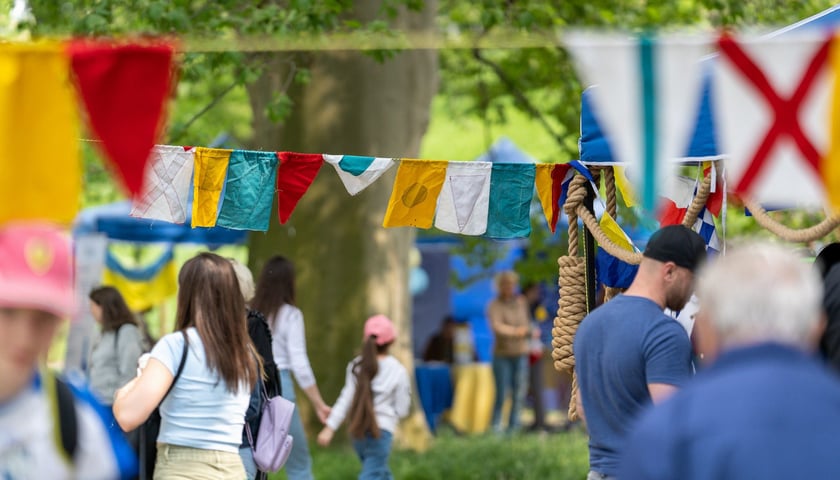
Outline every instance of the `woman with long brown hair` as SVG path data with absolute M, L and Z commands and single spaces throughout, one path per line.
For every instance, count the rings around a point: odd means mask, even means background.
M 100 334 L 93 342 L 89 356 L 87 372 L 91 389 L 103 404 L 111 405 L 117 389 L 128 383 L 135 377 L 138 358 L 149 348 L 133 314 L 118 290 L 110 285 L 93 289 L 89 294 L 91 315 L 100 327 Z
M 358 480 L 393 479 L 388 463 L 394 432 L 400 419 L 408 414 L 411 401 L 410 382 L 406 369 L 397 359 L 387 352 L 396 338 L 395 328 L 390 319 L 383 315 L 375 315 L 365 322 L 361 355 L 352 360 L 347 367 L 345 384 L 326 422 L 326 427 L 318 434 L 318 443 L 323 446 L 329 445 L 336 431 L 349 414 L 349 430 L 355 450 L 363 465 Z
M 250 393 L 258 378 L 259 366 L 247 331 L 246 310 L 233 267 L 228 260 L 212 253 L 201 253 L 185 263 L 180 272 L 175 332 L 163 337 L 152 350 L 150 360 L 137 378 L 116 393 L 114 413 L 119 424 L 126 431 L 136 428 L 146 420 L 160 403 L 161 422 L 154 479 L 185 479 L 190 478 L 245 479 L 245 471 L 238 452 Z M 176 378 L 181 358 L 185 358 L 181 375 Z

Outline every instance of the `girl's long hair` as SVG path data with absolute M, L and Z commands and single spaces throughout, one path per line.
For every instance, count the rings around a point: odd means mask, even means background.
M 360 358 L 353 367 L 353 371 L 356 381 L 356 387 L 349 414 L 349 433 L 354 438 L 364 438 L 368 432 L 375 438 L 380 438 L 380 430 L 375 417 L 373 398 L 372 381 L 378 372 L 378 355 L 387 352 L 389 344 L 377 346 L 375 336 L 369 336 L 364 340 Z
M 176 330 L 184 330 L 190 327 L 196 327 L 206 354 L 207 366 L 224 380 L 229 392 L 234 393 L 245 384 L 250 391 L 256 383 L 259 373 L 255 352 L 247 329 L 246 310 L 234 269 L 228 260 L 215 254 L 204 252 L 187 261 L 179 273 L 179 287 L 176 320 Z
M 295 271 L 294 264 L 287 258 L 277 255 L 268 260 L 262 270 L 258 279 L 254 295 L 250 305 L 252 309 L 262 312 L 269 321 L 269 326 L 274 329 L 275 316 L 280 308 L 285 304 L 295 305 Z
M 102 286 L 92 290 L 89 295 L 89 299 L 101 308 L 101 320 L 103 332 L 116 331 L 124 324 L 130 324 L 137 325 L 136 320 L 121 294 L 116 288 L 109 286 Z

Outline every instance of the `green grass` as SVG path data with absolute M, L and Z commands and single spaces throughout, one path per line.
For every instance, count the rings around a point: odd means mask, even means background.
M 546 434 L 526 434 L 511 436 L 488 435 L 463 437 L 444 432 L 437 437 L 428 451 L 422 453 L 400 450 L 392 452 L 390 463 L 394 478 L 400 480 L 509 480 L 584 479 L 588 469 L 587 440 L 584 433 L 576 430 L 568 433 Z M 319 479 L 336 480 L 352 480 L 357 478 L 361 466 L 350 446 L 346 444 L 323 449 L 313 445 L 312 450 L 315 477 Z M 269 477 L 274 480 L 286 479 L 284 472 Z

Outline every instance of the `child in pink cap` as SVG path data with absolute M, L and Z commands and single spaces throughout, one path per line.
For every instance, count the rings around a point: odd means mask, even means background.
M 318 443 L 323 446 L 329 445 L 335 432 L 349 413 L 349 429 L 354 448 L 362 463 L 362 469 L 358 478 L 362 480 L 393 478 L 388 464 L 394 431 L 400 419 L 408 414 L 411 400 L 410 383 L 407 371 L 397 359 L 388 353 L 389 348 L 396 338 L 396 332 L 392 321 L 384 315 L 376 315 L 366 320 L 361 355 L 353 359 L 347 366 L 345 384 L 326 422 L 326 427 L 318 434 Z
M 47 370 L 41 368 L 56 332 L 64 320 L 72 315 L 75 309 L 71 247 L 68 236 L 53 225 L 28 224 L 8 224 L 0 228 L 0 478 L 99 479 L 114 479 L 133 475 L 137 469 L 136 458 L 118 429 L 110 429 L 113 419 L 88 391 L 58 379 Z

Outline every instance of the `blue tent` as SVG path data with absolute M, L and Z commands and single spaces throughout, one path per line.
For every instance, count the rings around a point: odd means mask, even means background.
M 213 248 L 217 246 L 228 244 L 243 244 L 247 239 L 247 231 L 233 230 L 219 227 L 209 228 L 190 228 L 191 218 L 189 212 L 185 224 L 179 224 L 136 218 L 129 216 L 131 205 L 129 201 L 123 201 L 101 206 L 87 208 L 80 213 L 74 223 L 73 232 L 74 236 L 86 233 L 102 232 L 110 239 L 134 242 L 154 242 L 206 244 Z
M 702 96 L 699 102 L 694 131 L 690 144 L 684 155 L 687 159 L 694 159 L 698 161 L 705 159 L 716 158 L 720 155 L 715 138 L 716 137 L 711 100 L 712 87 L 711 72 L 706 68 L 703 84 Z M 585 163 L 609 163 L 617 161 L 611 152 L 609 138 L 605 136 L 601 128 L 591 100 L 592 90 L 587 88 L 582 94 L 581 133 L 579 141 L 580 160 Z M 840 4 L 820 13 L 772 33 L 767 36 L 770 37 L 808 30 L 831 30 L 840 25 Z M 715 61 L 712 56 L 708 61 Z
M 538 163 L 535 159 L 518 147 L 513 141 L 508 138 L 503 136 L 498 139 L 487 151 L 474 160 L 479 161 L 499 163 Z

